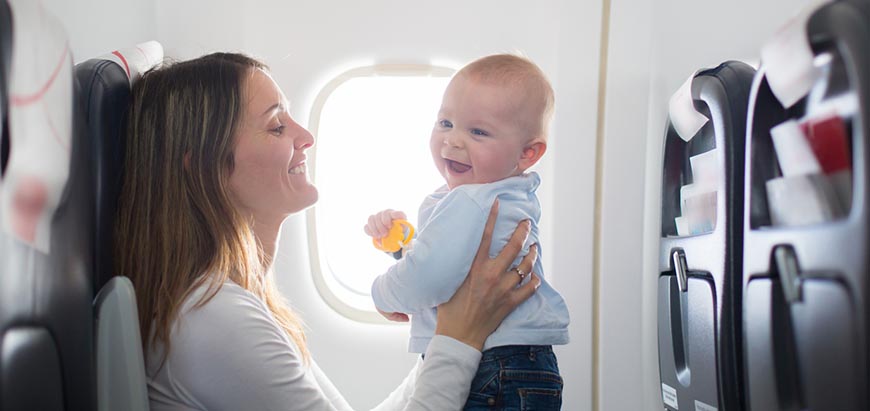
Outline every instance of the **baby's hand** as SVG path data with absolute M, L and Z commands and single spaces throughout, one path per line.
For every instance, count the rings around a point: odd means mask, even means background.
M 405 213 L 388 209 L 370 216 L 367 223 L 364 228 L 365 233 L 375 239 L 378 239 L 387 236 L 392 225 L 392 221 L 398 219 L 407 219 Z

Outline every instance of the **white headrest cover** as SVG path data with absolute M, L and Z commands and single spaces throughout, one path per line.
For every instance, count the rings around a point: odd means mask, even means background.
M 131 85 L 145 72 L 151 68 L 159 64 L 163 59 L 163 47 L 156 41 L 149 41 L 129 48 L 121 49 L 100 57 L 100 58 L 113 61 L 124 69 L 126 73 Z
M 13 50 L 9 83 L 9 128 L 11 141 L 8 167 L 0 189 L 0 209 L 3 230 L 19 240 L 45 253 L 50 253 L 51 219 L 59 203 L 68 178 L 72 135 L 72 59 L 66 35 L 61 23 L 44 9 L 41 2 L 29 0 L 10 0 L 13 21 Z

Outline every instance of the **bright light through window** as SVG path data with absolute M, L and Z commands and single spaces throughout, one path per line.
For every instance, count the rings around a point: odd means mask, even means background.
M 312 119 L 316 127 L 317 137 L 313 175 L 321 197 L 309 216 L 309 237 L 316 245 L 312 250 L 313 269 L 321 293 L 333 307 L 349 317 L 358 319 L 373 318 L 374 306 L 371 300 L 370 289 L 373 279 L 384 272 L 396 260 L 372 246 L 371 239 L 362 231 L 369 215 L 388 208 L 405 212 L 412 224 L 417 225 L 418 206 L 424 197 L 445 183 L 432 162 L 429 147 L 429 137 L 436 118 L 442 95 L 449 79 L 450 71 L 443 69 L 417 76 L 406 73 L 384 73 L 383 69 L 337 80 L 340 84 L 323 100 L 318 119 Z

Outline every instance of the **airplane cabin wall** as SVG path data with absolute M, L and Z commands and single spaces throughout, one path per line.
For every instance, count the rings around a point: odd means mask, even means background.
M 77 63 L 112 51 L 116 49 L 154 39 L 157 33 L 156 9 L 153 0 L 144 1 L 138 0 L 78 0 L 74 1 L 64 0 L 42 0 L 43 7 L 64 23 L 72 52 L 73 60 Z

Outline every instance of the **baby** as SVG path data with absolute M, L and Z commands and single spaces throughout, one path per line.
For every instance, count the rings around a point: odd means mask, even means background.
M 482 359 L 465 409 L 518 407 L 521 402 L 535 409 L 560 409 L 562 381 L 551 345 L 568 343 L 568 312 L 564 300 L 546 281 L 541 263 L 542 249 L 539 240 L 540 204 L 535 193 L 541 181 L 538 173 L 526 171 L 542 157 L 547 148 L 547 130 L 554 106 L 553 90 L 543 72 L 528 59 L 512 55 L 492 55 L 474 61 L 457 72 L 446 89 L 430 141 L 432 159 L 447 183 L 425 199 L 420 208 L 417 237 L 398 261 L 373 282 L 372 295 L 377 309 L 390 320 L 411 315 L 410 352 L 423 353 L 434 334 L 437 305 L 447 301 L 463 281 L 477 250 L 493 200 L 499 198 L 499 211 L 490 252 L 492 258 L 501 250 L 520 221 L 530 219 L 531 229 L 523 251 L 514 263 L 515 268 L 532 244 L 537 244 L 539 257 L 532 270 L 543 280 L 534 296 L 517 308 L 486 341 Z M 386 210 L 370 217 L 364 231 L 374 238 L 385 237 L 394 219 L 405 219 L 401 211 Z M 518 270 L 518 283 L 528 279 Z

